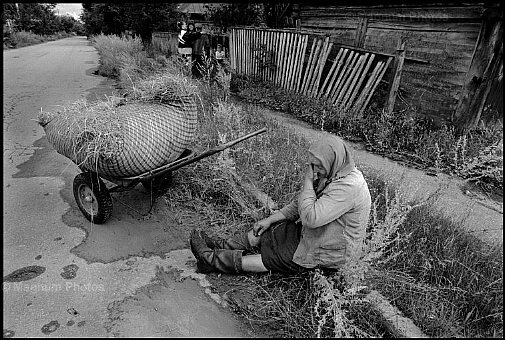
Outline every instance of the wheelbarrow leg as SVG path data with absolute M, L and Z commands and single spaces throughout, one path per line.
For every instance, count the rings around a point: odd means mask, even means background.
M 146 215 L 146 216 L 150 214 L 154 205 L 155 199 L 153 190 L 151 190 L 150 193 L 150 206 L 149 210 Z

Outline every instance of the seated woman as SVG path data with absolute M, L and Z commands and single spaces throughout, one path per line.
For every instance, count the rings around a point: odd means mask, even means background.
M 305 173 L 302 190 L 293 201 L 278 211 L 266 218 L 257 222 L 250 231 L 235 235 L 227 240 L 210 238 L 205 232 L 198 229 L 192 231 L 190 239 L 191 250 L 196 258 L 198 272 L 205 273 L 213 271 L 228 273 L 259 272 L 271 272 L 296 273 L 315 268 L 324 268 L 338 270 L 350 258 L 350 250 L 364 242 L 371 206 L 371 198 L 367 184 L 361 172 L 356 167 L 348 149 L 340 138 L 336 137 L 334 139 L 313 144 L 309 149 L 309 163 Z M 244 251 L 250 251 L 255 247 L 260 248 L 260 254 L 245 255 Z

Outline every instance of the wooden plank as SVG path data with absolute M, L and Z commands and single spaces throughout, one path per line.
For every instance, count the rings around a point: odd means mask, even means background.
M 241 43 L 241 30 L 237 29 L 236 30 L 236 36 L 237 40 L 236 49 L 236 57 L 237 59 L 236 63 L 237 73 L 240 74 L 242 73 L 241 66 L 241 50 L 242 52 Z
M 295 93 L 300 91 L 300 86 L 303 72 L 304 62 L 307 47 L 308 43 L 308 35 L 303 35 L 303 43 L 300 55 L 300 59 L 298 60 L 297 71 L 297 80 L 294 89 Z
M 266 55 L 265 56 L 265 66 L 266 66 L 264 70 L 264 80 L 265 82 L 268 81 L 269 63 L 269 56 L 270 52 L 269 47 L 269 36 L 267 31 L 263 30 L 264 39 L 265 51 Z
M 294 33 L 293 44 L 292 54 L 289 66 L 288 67 L 289 71 L 289 75 L 287 79 L 286 86 L 287 89 L 290 90 L 292 89 L 293 77 L 294 79 L 296 63 L 299 53 L 301 39 L 300 34 L 296 33 Z
M 399 87 L 405 56 L 405 42 L 403 39 L 399 39 L 397 49 L 397 61 L 395 61 L 394 66 L 393 73 L 392 71 L 393 76 L 390 80 L 390 84 L 389 94 L 387 102 L 385 106 L 388 115 L 392 113 L 394 106 L 397 94 Z
M 339 59 L 335 59 L 336 62 L 337 60 L 337 65 L 335 69 L 331 79 L 325 92 L 324 96 L 328 99 L 332 96 L 329 94 L 333 91 L 334 87 L 335 81 L 338 81 L 337 78 L 341 74 L 341 70 L 344 66 L 346 62 L 348 55 L 349 54 L 353 52 L 348 49 L 344 48 L 342 54 Z
M 242 74 L 246 75 L 247 74 L 247 70 L 246 65 L 247 65 L 246 60 L 247 51 L 246 36 L 246 30 L 244 29 L 242 29 L 242 54 Z
M 273 52 L 274 50 L 275 38 L 277 33 L 276 32 L 268 31 L 267 32 L 269 36 L 269 42 L 270 60 L 275 66 L 275 57 Z M 274 71 L 275 73 L 275 69 L 272 67 L 269 68 L 268 77 L 268 81 L 272 82 Z
M 323 59 L 326 53 L 326 51 L 328 44 L 329 38 L 327 37 L 322 44 L 318 57 L 316 60 L 312 74 L 313 74 L 307 88 L 307 93 L 308 95 L 312 95 L 313 88 L 314 88 L 317 77 L 319 73 L 319 69 Z
M 245 75 L 246 73 L 246 52 L 247 48 L 245 40 L 246 36 L 246 31 L 247 30 L 243 29 L 241 31 L 241 45 L 242 43 L 241 50 L 242 48 L 241 56 L 242 66 L 241 64 L 242 70 L 242 74 Z
M 312 44 L 311 51 L 309 57 L 309 58 L 305 67 L 305 70 L 302 83 L 301 82 L 301 87 L 299 88 L 299 92 L 302 93 L 306 83 L 309 76 L 309 72 L 310 64 L 311 63 L 314 56 L 315 47 L 317 42 L 317 38 L 314 38 Z
M 285 35 L 285 33 L 283 32 L 279 32 L 278 41 L 275 47 L 276 49 L 276 72 L 274 80 L 274 84 L 278 84 L 279 74 L 280 76 L 281 70 L 281 53 L 283 41 L 283 35 Z
M 276 78 L 279 66 L 279 60 L 278 55 L 281 33 L 282 32 L 275 32 L 273 44 L 273 54 L 272 54 L 275 65 L 275 67 L 272 71 L 272 77 L 271 79 L 272 83 L 275 83 L 275 78 Z
M 355 18 L 361 16 L 368 16 L 379 19 L 402 20 L 418 21 L 422 20 L 445 21 L 452 19 L 472 19 L 481 18 L 484 9 L 482 5 L 477 3 L 468 5 L 451 6 L 447 6 L 443 4 L 435 5 L 414 5 L 405 1 L 404 5 L 401 4 L 393 6 L 381 4 L 376 5 L 368 4 L 365 6 L 319 6 L 315 7 L 304 5 L 300 5 L 299 15 L 303 21 L 309 17 L 332 17 L 337 20 L 348 18 Z
M 312 95 L 312 96 L 317 97 L 320 91 L 320 86 L 322 74 L 327 61 L 329 55 L 333 46 L 333 43 L 329 43 L 329 38 L 327 38 L 326 43 L 327 45 L 326 50 L 322 58 L 321 59 L 321 63 L 320 63 L 317 77 L 313 86 Z
M 286 81 L 286 89 L 290 90 L 294 73 L 294 69 L 296 61 L 297 55 L 298 57 L 299 34 L 297 33 L 293 33 L 293 41 L 290 59 L 288 63 L 288 75 Z
M 386 30 L 395 31 L 408 31 L 431 32 L 448 32 L 469 33 L 473 33 L 481 21 L 481 19 L 479 19 L 472 23 L 435 23 L 437 24 L 429 23 L 420 23 L 408 22 L 402 23 L 400 22 L 390 23 L 382 21 L 372 20 L 369 21 L 368 26 L 369 28 Z
M 364 45 L 365 38 L 368 25 L 368 18 L 366 17 L 359 17 L 358 24 L 355 35 L 355 43 L 354 45 L 362 48 Z
M 301 47 L 302 38 L 300 34 L 296 33 L 295 36 L 295 40 L 293 46 L 294 46 L 293 51 L 293 55 L 290 67 L 290 74 L 288 78 L 287 84 L 287 88 L 288 90 L 292 90 L 293 89 L 293 85 L 296 73 L 297 61 L 298 61 Z
M 386 64 L 382 61 L 378 61 L 374 68 L 365 85 L 354 105 L 353 109 L 353 113 L 356 114 L 361 114 L 361 108 L 363 105 L 365 101 L 369 91 L 371 90 L 378 75 L 380 71 L 385 65 Z
M 292 60 L 293 56 L 293 49 L 295 33 L 289 33 L 288 36 L 288 46 L 286 51 L 287 55 L 285 65 L 285 73 L 283 78 L 282 85 L 283 88 L 287 88 L 287 80 L 289 76 L 290 76 L 292 71 L 290 67 L 290 64 Z
M 240 72 L 243 76 L 245 73 L 245 69 L 244 65 L 245 65 L 244 61 L 245 53 L 245 45 L 244 40 L 245 30 L 241 29 L 240 30 L 239 32 L 240 36 L 239 55 L 240 57 Z
M 376 81 L 368 95 L 362 107 L 361 108 L 360 114 L 364 111 L 375 91 L 375 90 L 382 79 L 391 62 L 393 58 L 388 58 L 388 59 L 385 66 L 384 66 L 380 72 L 379 76 L 378 76 Z
M 373 62 L 375 55 L 371 54 L 366 66 L 361 75 L 358 82 L 355 87 L 350 98 L 349 98 L 348 102 L 344 104 L 344 111 L 346 111 L 350 108 L 353 103 L 354 98 L 355 98 L 360 91 L 361 87 L 362 84 L 368 73 L 368 71 Z
M 279 72 L 280 70 L 279 76 L 277 80 L 279 86 L 282 87 L 282 80 L 284 76 L 286 71 L 285 66 L 286 51 L 288 43 L 289 32 L 284 32 L 283 34 L 281 46 L 280 57 L 280 63 Z
M 247 65 L 249 70 L 248 73 L 251 76 L 255 75 L 254 74 L 254 60 L 253 55 L 254 51 L 253 38 L 253 30 L 249 29 L 247 29 L 247 42 L 249 47 L 248 50 L 248 65 Z
M 280 86 L 283 87 L 283 82 L 287 72 L 287 68 L 286 66 L 288 57 L 289 57 L 288 53 L 289 51 L 290 35 L 293 33 L 286 33 L 285 40 L 285 45 L 284 45 L 282 61 L 282 66 L 283 72 L 280 79 Z
M 293 41 L 294 37 L 294 33 L 288 33 L 287 36 L 287 45 L 285 51 L 284 70 L 284 74 L 282 79 L 281 86 L 285 89 L 287 85 L 286 83 L 288 76 L 289 75 L 291 71 L 289 67 L 290 60 L 292 57 Z
M 252 72 L 253 76 L 257 76 L 257 57 L 258 47 L 256 39 L 257 30 L 253 29 L 251 31 L 251 53 Z
M 235 70 L 234 63 L 235 63 L 234 48 L 235 39 L 234 36 L 234 29 L 231 29 L 230 36 L 229 44 L 230 50 L 230 67 Z
M 353 79 L 353 77 L 360 65 L 363 61 L 363 57 L 360 53 L 355 56 L 357 57 L 355 61 L 349 66 L 349 70 L 341 87 L 336 94 L 335 98 L 333 101 L 336 105 L 340 106 L 340 102 L 345 94 L 349 86 Z
M 255 76 L 260 77 L 261 72 L 260 67 L 261 49 L 260 34 L 260 30 L 256 29 L 254 34 L 254 38 L 255 56 Z
M 494 75 L 501 60 L 501 67 L 503 68 L 503 20 L 495 20 L 493 21 L 483 21 L 481 29 L 467 75 L 456 109 L 452 117 L 457 126 L 458 133 L 463 133 L 476 127 L 480 119 L 482 111 L 488 95 L 490 91 L 490 87 L 494 79 L 490 79 L 491 75 Z
M 306 77 L 305 82 L 303 85 L 302 92 L 303 94 L 307 94 L 307 88 L 308 88 L 313 75 L 314 70 L 314 66 L 317 61 L 317 59 L 319 56 L 319 51 L 321 48 L 321 43 L 322 45 L 321 39 L 317 38 L 314 38 L 316 42 L 316 49 L 314 50 L 314 54 L 311 59 L 310 64 L 307 64 L 307 79 Z
M 361 61 L 360 59 L 359 61 L 355 72 L 351 74 L 351 81 L 347 87 L 347 88 L 343 90 L 343 94 L 341 98 L 337 98 L 337 102 L 341 103 L 339 105 L 343 108 L 345 107 L 354 89 L 354 87 L 358 81 L 359 77 L 360 79 L 361 72 L 364 68 L 369 55 L 369 53 L 365 53 L 367 54 L 360 56 Z
M 308 76 L 305 83 L 303 88 L 302 91 L 303 94 L 307 95 L 308 88 L 314 75 L 314 69 L 316 64 L 319 57 L 320 52 L 322 43 L 322 39 L 318 39 L 317 43 L 315 53 L 314 51 L 314 56 L 311 62 L 310 66 L 308 70 Z
M 245 34 L 245 59 L 244 57 L 245 65 L 245 74 L 247 75 L 251 75 L 250 66 L 251 66 L 250 59 L 250 30 L 246 29 L 244 30 Z
M 321 97 L 325 90 L 326 86 L 328 83 L 329 79 L 331 79 L 332 74 L 335 69 L 339 59 L 342 54 L 343 50 L 344 49 L 340 48 L 337 55 L 333 61 L 332 65 L 329 71 L 317 96 L 317 97 Z
M 352 68 L 359 56 L 359 53 L 352 51 L 346 63 L 340 72 L 340 74 L 334 87 L 331 94 L 330 101 L 335 102 L 337 96 L 340 91 L 344 85 L 350 72 L 352 71 Z

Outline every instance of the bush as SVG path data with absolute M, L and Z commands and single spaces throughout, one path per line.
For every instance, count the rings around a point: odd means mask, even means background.
M 501 193 L 503 186 L 503 164 L 502 160 L 503 128 L 501 124 L 482 125 L 477 129 L 473 130 L 462 136 L 458 136 L 454 128 L 446 124 L 438 126 L 429 118 L 415 115 L 405 111 L 388 114 L 373 101 L 361 116 L 339 111 L 330 103 L 320 98 L 314 98 L 283 89 L 253 77 L 233 75 L 231 83 L 232 90 L 247 101 L 264 105 L 272 109 L 281 110 L 311 124 L 317 128 L 333 132 L 346 139 L 365 141 L 368 150 L 381 154 L 408 161 L 418 166 L 456 174 L 480 185 L 484 190 Z M 373 98 L 379 98 L 384 88 L 379 87 Z
M 18 32 L 13 32 L 11 35 L 11 42 L 16 48 L 28 46 L 44 42 L 45 40 L 43 36 L 30 32 L 24 31 L 20 31 Z
M 127 36 L 119 37 L 115 35 L 107 35 L 101 34 L 92 37 L 94 45 L 97 49 L 101 56 L 98 71 L 99 74 L 104 76 L 116 78 L 119 77 L 121 68 L 126 65 L 125 64 L 141 71 L 144 64 L 147 58 L 143 49 L 142 40 L 137 37 L 129 37 Z

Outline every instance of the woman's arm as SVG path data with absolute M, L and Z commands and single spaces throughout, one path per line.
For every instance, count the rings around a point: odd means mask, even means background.
M 278 222 L 280 222 L 286 220 L 286 218 L 282 212 L 278 211 L 264 219 L 257 222 L 253 227 L 253 235 L 257 237 L 270 228 L 270 226 Z

